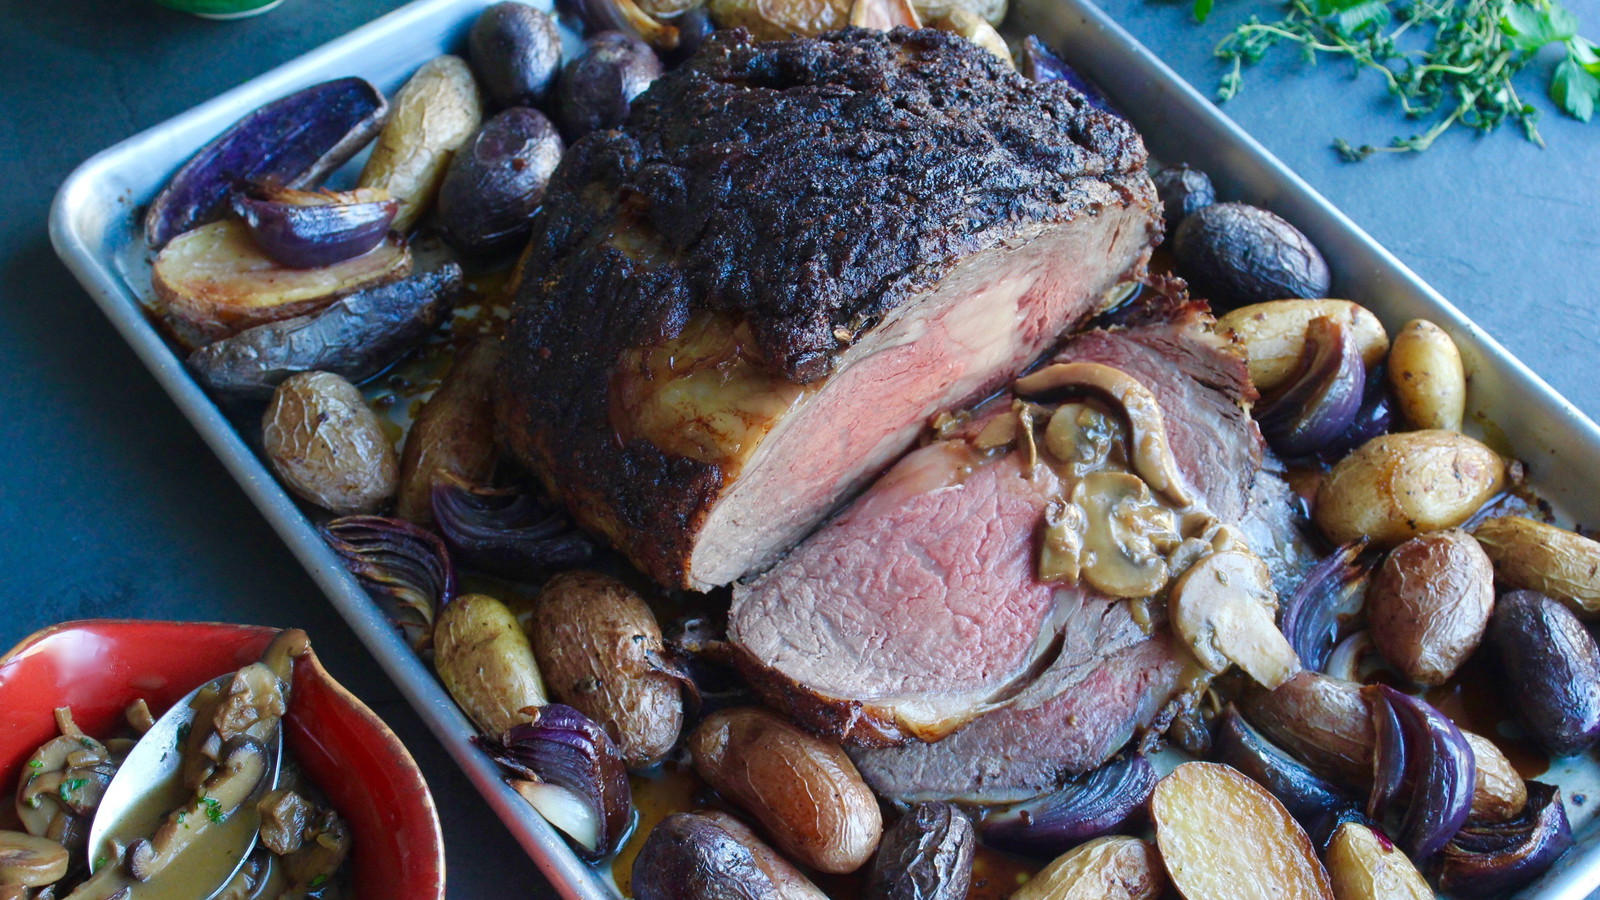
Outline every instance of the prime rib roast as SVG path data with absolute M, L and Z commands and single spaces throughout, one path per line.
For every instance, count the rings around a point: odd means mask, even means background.
M 506 444 L 576 516 L 662 584 L 705 590 L 764 569 L 915 443 L 929 416 L 993 393 L 1095 310 L 1112 286 L 1143 266 L 1162 228 L 1143 143 L 1126 121 L 1095 109 L 1063 83 L 1033 83 L 963 38 L 932 30 L 848 31 L 816 39 L 753 43 L 740 32 L 717 34 L 689 62 L 661 78 L 636 102 L 624 128 L 588 136 L 571 148 L 554 174 L 523 263 L 496 402 Z
M 1043 355 L 1112 367 L 1145 386 L 1164 410 L 1164 434 L 1193 510 L 1240 527 L 1252 544 L 1290 545 L 1285 485 L 1263 469 L 1263 444 L 1246 408 L 1255 396 L 1237 347 L 1212 331 L 1210 314 L 1167 284 L 1120 324 L 1067 336 L 1097 313 L 1114 285 L 1141 276 L 1162 228 L 1142 142 L 1122 119 L 1095 110 L 1066 84 L 1028 82 L 973 44 L 934 30 L 849 31 L 816 39 L 753 43 L 740 32 L 720 33 L 637 100 L 626 126 L 579 140 L 555 172 L 523 261 L 495 400 L 504 442 L 579 519 L 666 587 L 708 590 L 733 583 L 727 635 L 734 659 L 763 697 L 805 726 L 847 744 L 870 784 L 891 799 L 955 798 L 999 803 L 1037 795 L 1106 760 L 1139 734 L 1162 730 L 1195 671 L 1157 611 L 1077 583 L 1040 581 L 1040 524 L 1065 483 L 1026 452 L 975 446 L 984 423 L 1014 407 L 1004 389 Z M 933 414 L 971 407 L 992 397 L 917 449 Z

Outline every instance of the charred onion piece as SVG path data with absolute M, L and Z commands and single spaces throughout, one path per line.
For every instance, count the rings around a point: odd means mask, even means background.
M 1078 91 L 1093 106 L 1107 112 L 1115 113 L 1102 92 L 1091 82 L 1053 52 L 1036 36 L 1030 35 L 1023 41 L 1018 58 L 1018 69 L 1026 77 L 1035 82 L 1061 81 Z
M 1044 858 L 1053 858 L 1088 840 L 1123 831 L 1132 823 L 1143 817 L 1147 801 L 1158 779 L 1152 766 L 1143 755 L 1134 755 L 1108 764 L 1075 780 L 1057 792 L 986 817 L 982 826 L 984 842 L 999 849 Z
M 498 738 L 473 738 L 484 751 L 520 779 L 512 785 L 549 821 L 575 841 L 580 856 L 594 862 L 614 852 L 628 828 L 632 805 L 630 784 L 618 749 L 600 726 L 577 710 L 562 704 L 550 704 L 538 709 L 533 721 L 512 727 Z
M 286 266 L 305 269 L 323 267 L 359 256 L 371 250 L 384 240 L 399 209 L 399 203 L 382 190 L 368 188 L 342 193 L 268 189 L 261 198 L 240 194 L 233 198 L 233 208 L 245 222 L 256 242 L 269 257 Z
M 1367 812 L 1375 817 L 1388 812 L 1398 813 L 1397 841 L 1413 859 L 1426 859 L 1444 847 L 1464 824 L 1472 806 L 1476 767 L 1473 749 L 1459 730 L 1447 717 L 1426 702 L 1384 685 L 1373 685 L 1362 690 L 1371 708 L 1375 730 L 1374 781 Z
M 332 520 L 320 528 L 324 539 L 373 598 L 386 607 L 414 650 L 423 650 L 431 645 L 435 613 L 456 596 L 455 568 L 441 538 L 405 520 L 378 516 L 351 516 Z
M 1312 453 L 1341 437 L 1349 430 L 1363 402 L 1365 371 L 1359 347 L 1343 324 L 1333 317 L 1322 316 L 1311 320 L 1307 327 L 1304 349 L 1294 371 L 1285 382 L 1268 393 L 1255 408 L 1254 415 L 1267 442 L 1283 456 L 1298 457 Z
M 388 106 L 382 93 L 364 79 L 349 77 L 311 86 L 252 111 L 188 160 L 152 203 L 145 219 L 145 237 L 152 249 L 159 249 L 179 234 L 222 217 L 232 193 L 244 184 L 273 185 L 291 188 L 312 188 L 371 141 L 384 121 Z
M 1026 397 L 1045 395 L 1058 399 L 1064 395 L 1088 393 L 1100 396 L 1120 406 L 1123 410 L 1130 428 L 1130 453 L 1133 469 L 1153 489 L 1166 495 L 1181 507 L 1192 502 L 1184 486 L 1168 443 L 1164 417 L 1154 394 L 1134 377 L 1118 369 L 1097 363 L 1072 362 L 1051 365 L 1017 380 L 1014 387 L 1017 394 Z
M 1280 627 L 1305 667 L 1318 672 L 1326 671 L 1329 658 L 1339 634 L 1341 617 L 1349 617 L 1359 609 L 1367 578 L 1372 571 L 1374 560 L 1360 558 L 1367 542 L 1362 540 L 1345 544 L 1311 568 L 1284 606 Z
M 1521 818 L 1505 823 L 1467 823 L 1444 848 L 1441 856 L 1439 886 L 1444 892 L 1463 897 L 1483 897 L 1497 895 L 1517 889 L 1541 875 L 1575 843 L 1557 787 L 1539 782 L 1528 782 L 1528 806 Z
M 659 50 L 675 50 L 680 44 L 680 32 L 673 21 L 657 17 L 639 6 L 634 0 L 559 0 L 557 8 L 578 18 L 584 25 L 584 34 L 591 35 L 608 31 L 622 32 L 641 39 Z
M 572 523 L 565 511 L 519 490 L 475 486 L 449 472 L 441 472 L 434 480 L 431 497 L 434 519 L 449 546 L 465 564 L 507 578 L 522 579 L 544 570 L 586 563 L 593 555 L 593 545 Z
M 1319 844 L 1358 807 L 1357 801 L 1338 786 L 1322 778 L 1270 742 L 1246 722 L 1235 707 L 1230 704 L 1219 720 L 1211 741 L 1215 760 L 1237 769 L 1272 793 Z

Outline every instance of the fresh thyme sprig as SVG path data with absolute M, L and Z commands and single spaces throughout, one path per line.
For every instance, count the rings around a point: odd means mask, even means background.
M 1518 124 L 1527 140 L 1543 145 L 1537 126 L 1540 111 L 1519 96 L 1512 79 L 1547 45 L 1561 44 L 1565 54 L 1551 75 L 1548 94 L 1565 114 L 1588 122 L 1600 100 L 1600 59 L 1594 43 L 1578 35 L 1578 20 L 1555 0 L 1288 0 L 1282 18 L 1267 23 L 1254 16 L 1234 29 L 1216 48 L 1216 55 L 1230 64 L 1218 84 L 1218 100 L 1229 100 L 1242 89 L 1244 68 L 1261 60 L 1272 48 L 1285 43 L 1299 46 L 1309 64 L 1324 56 L 1345 57 L 1359 70 L 1378 73 L 1408 119 L 1428 121 L 1426 129 L 1409 137 L 1395 137 L 1387 147 L 1354 146 L 1339 138 L 1333 145 L 1344 159 L 1355 161 L 1379 152 L 1421 152 L 1454 126 L 1464 126 L 1487 134 L 1508 121 Z M 1212 11 L 1214 0 L 1195 0 L 1194 14 L 1202 23 Z M 1406 32 L 1414 32 L 1408 45 L 1424 44 L 1419 50 L 1401 46 Z

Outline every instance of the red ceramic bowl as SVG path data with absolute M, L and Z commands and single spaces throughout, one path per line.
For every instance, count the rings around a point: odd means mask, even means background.
M 124 707 L 142 696 L 157 715 L 200 684 L 254 661 L 276 634 L 276 629 L 231 624 L 92 620 L 57 625 L 32 635 L 0 659 L 0 822 L 15 822 L 11 798 L 22 765 L 37 746 L 55 735 L 53 709 L 70 705 L 77 723 L 89 735 L 110 735 L 121 729 Z M 443 900 L 445 864 L 441 829 L 430 791 L 409 752 L 381 720 L 330 676 L 312 653 L 297 661 L 286 734 L 288 746 L 309 778 L 324 792 L 352 830 L 351 882 L 355 897 L 371 900 Z

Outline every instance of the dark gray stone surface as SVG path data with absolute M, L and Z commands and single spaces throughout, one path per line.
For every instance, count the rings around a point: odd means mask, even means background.
M 311 632 L 334 674 L 378 711 L 405 739 L 427 774 L 445 823 L 452 898 L 543 897 L 538 874 L 179 414 L 55 257 L 44 232 L 49 200 L 64 177 L 89 155 L 399 5 L 395 0 L 293 0 L 259 20 L 219 24 L 185 17 L 137 0 L 9 0 L 0 9 L 0 292 L 0 354 L 7 376 L 0 405 L 0 649 L 53 621 L 96 616 L 222 620 L 303 626 Z M 1481 140 L 1453 134 L 1421 157 L 1342 165 L 1326 147 L 1334 136 L 1380 143 L 1401 126 L 1371 79 L 1349 82 L 1343 66 L 1324 66 L 1307 77 L 1291 77 L 1290 53 L 1257 70 L 1226 111 L 1591 415 L 1600 414 L 1600 395 L 1588 356 L 1600 335 L 1595 296 L 1600 272 L 1600 122 L 1586 126 L 1559 117 L 1543 98 L 1545 151 L 1503 133 Z M 1186 4 L 1157 0 L 1107 0 L 1108 9 L 1189 79 L 1209 89 L 1219 71 L 1209 52 L 1226 24 L 1270 3 L 1222 0 L 1213 26 L 1190 26 Z M 1572 0 L 1590 32 L 1600 34 L 1600 0 Z

